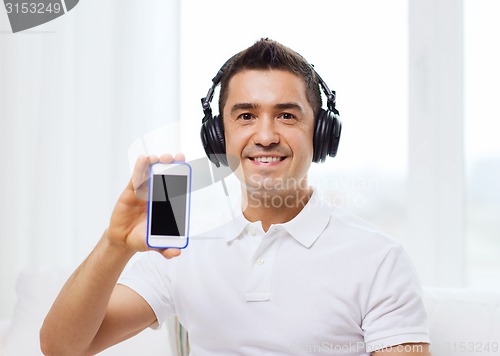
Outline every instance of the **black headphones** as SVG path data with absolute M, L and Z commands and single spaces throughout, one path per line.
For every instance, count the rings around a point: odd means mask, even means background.
M 311 64 L 312 70 L 317 77 L 320 85 L 327 98 L 327 110 L 321 109 L 316 118 L 313 139 L 313 157 L 312 161 L 318 163 L 324 161 L 328 155 L 335 158 L 338 148 L 342 125 L 339 119 L 339 113 L 335 106 L 336 98 L 335 91 L 331 91 L 319 75 Z M 213 98 L 215 89 L 220 82 L 228 65 L 234 57 L 232 57 L 221 67 L 216 75 L 212 80 L 213 83 L 206 96 L 201 99 L 204 114 L 200 133 L 203 146 L 209 159 L 218 167 L 222 164 L 228 166 L 225 143 L 224 130 L 221 115 L 212 116 L 212 111 L 210 104 Z

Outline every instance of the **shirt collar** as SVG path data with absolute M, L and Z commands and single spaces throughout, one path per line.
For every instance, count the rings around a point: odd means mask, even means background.
M 318 193 L 315 188 L 311 197 L 308 202 L 298 215 L 288 222 L 281 224 L 275 224 L 272 226 L 281 226 L 298 242 L 307 248 L 311 247 L 326 227 L 329 222 L 331 214 L 331 205 L 319 197 Z M 236 217 L 221 227 L 220 233 L 227 243 L 239 237 L 247 225 L 252 224 L 244 216 L 241 211 Z
M 233 219 L 223 226 L 222 225 L 220 233 L 227 243 L 239 237 L 247 225 L 252 223 L 246 219 L 241 211 Z
M 283 224 L 281 224 L 285 229 L 294 239 L 307 248 L 311 247 L 313 244 L 319 237 L 329 223 L 331 214 L 332 206 L 324 200 L 320 198 L 318 192 L 314 189 L 313 193 L 308 202 L 298 215 L 290 221 Z

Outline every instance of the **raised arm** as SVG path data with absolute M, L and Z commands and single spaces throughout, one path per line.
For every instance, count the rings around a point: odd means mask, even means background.
M 147 180 L 149 165 L 159 160 L 166 163 L 172 162 L 174 158 L 170 155 L 164 155 L 159 159 L 155 157 L 142 157 L 138 159 L 129 183 L 116 204 L 111 217 L 109 226 L 92 252 L 70 277 L 62 289 L 45 319 L 40 334 L 41 347 L 44 355 L 81 355 L 94 354 L 134 335 L 154 323 L 156 318 L 151 308 L 138 294 L 126 287 L 116 283 L 126 264 L 135 253 L 149 249 L 145 240 L 147 205 Z M 157 250 L 168 258 L 178 256 L 181 252 L 176 249 Z M 184 160 L 183 156 L 179 155 L 174 160 Z

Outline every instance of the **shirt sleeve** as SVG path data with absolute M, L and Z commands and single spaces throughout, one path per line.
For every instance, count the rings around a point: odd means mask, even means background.
M 399 244 L 391 248 L 380 264 L 375 274 L 368 298 L 365 314 L 362 323 L 366 348 L 367 353 L 387 347 L 407 343 L 430 343 L 426 322 L 426 313 L 422 298 L 422 289 L 416 271 L 409 258 Z
M 157 329 L 166 321 L 169 316 L 175 315 L 175 311 L 174 304 L 172 300 L 171 287 L 172 283 L 171 278 L 168 272 L 174 266 L 168 265 L 169 261 L 160 254 L 154 251 L 151 251 L 142 253 L 128 265 L 120 277 L 117 283 L 127 286 L 139 294 L 151 307 L 157 318 L 157 323 L 151 327 Z

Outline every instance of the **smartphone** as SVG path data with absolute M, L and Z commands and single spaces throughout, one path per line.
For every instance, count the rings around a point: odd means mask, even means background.
M 174 162 L 169 164 L 161 163 L 155 163 L 150 166 L 149 177 L 147 227 L 147 243 L 150 247 L 157 248 L 184 248 L 188 246 L 189 236 L 190 202 L 191 188 L 191 176 L 192 170 L 190 165 L 184 162 Z

